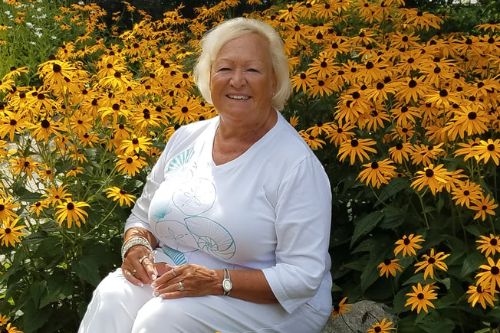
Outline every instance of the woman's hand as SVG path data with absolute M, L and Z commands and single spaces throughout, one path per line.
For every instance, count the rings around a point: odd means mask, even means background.
M 223 293 L 221 284 L 222 278 L 221 272 L 202 266 L 193 264 L 189 264 L 173 267 L 167 264 L 161 263 L 157 263 L 156 268 L 159 276 L 152 284 L 155 296 L 160 296 L 164 298 L 178 298 L 192 296 L 201 296 L 219 294 Z
M 154 265 L 154 260 L 153 253 L 147 248 L 144 246 L 138 245 L 129 249 L 121 266 L 123 274 L 127 280 L 136 285 L 142 286 L 145 284 L 150 284 L 157 278 L 158 274 Z

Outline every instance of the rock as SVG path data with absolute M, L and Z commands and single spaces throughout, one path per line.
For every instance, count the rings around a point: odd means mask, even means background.
M 385 305 L 371 301 L 365 300 L 353 304 L 350 311 L 342 315 L 335 318 L 331 317 L 323 329 L 322 333 L 356 333 L 360 332 L 364 333 L 377 321 L 379 321 L 385 318 L 394 322 L 394 316 L 387 311 L 387 307 Z

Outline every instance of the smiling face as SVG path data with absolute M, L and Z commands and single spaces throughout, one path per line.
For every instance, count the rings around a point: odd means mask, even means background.
M 224 44 L 218 53 L 211 69 L 211 76 L 210 85 L 212 101 L 216 109 L 222 117 L 253 121 L 261 119 L 273 111 L 271 102 L 276 85 L 276 81 L 273 69 L 267 39 L 255 33 L 247 33 Z

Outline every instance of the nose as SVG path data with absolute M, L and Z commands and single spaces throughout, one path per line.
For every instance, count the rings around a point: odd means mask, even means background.
M 241 69 L 237 69 L 233 71 L 230 81 L 231 86 L 235 88 L 240 88 L 244 86 L 246 82 L 243 71 Z

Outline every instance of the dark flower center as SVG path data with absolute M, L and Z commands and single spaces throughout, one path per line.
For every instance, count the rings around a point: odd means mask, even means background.
M 498 245 L 498 243 L 497 239 L 493 238 L 490 240 L 490 245 L 494 246 Z
M 428 169 L 425 171 L 425 175 L 430 178 L 431 177 L 433 177 L 434 173 L 434 171 L 432 169 Z
M 129 164 L 133 163 L 133 158 L 129 157 L 126 159 L 127 164 L 128 163 Z
M 495 266 L 491 268 L 491 274 L 496 275 L 498 275 L 500 272 L 500 268 L 496 266 Z
M 132 141 L 133 144 L 136 145 L 140 142 L 139 141 L 137 138 L 134 138 Z
M 376 86 L 377 91 L 378 90 L 382 90 L 385 86 L 384 83 L 380 82 L 378 82 Z
M 441 89 L 443 90 L 440 90 L 439 94 L 441 97 L 445 97 L 448 96 L 448 93 L 446 89 Z
M 368 69 L 372 69 L 374 66 L 374 64 L 370 61 L 366 63 L 366 68 Z
M 377 169 L 379 166 L 377 162 L 376 161 L 371 163 L 371 168 L 373 169 Z
M 473 120 L 474 120 L 478 117 L 477 116 L 476 112 L 469 112 L 468 115 L 468 119 Z
M 495 149 L 495 145 L 493 144 L 488 144 L 487 146 L 487 150 L 490 151 L 494 151 Z
M 43 129 L 44 128 L 46 129 L 50 127 L 50 122 L 47 120 L 45 119 L 41 121 L 41 125 Z
M 374 329 L 374 332 L 378 332 L 376 333 L 382 332 L 382 328 L 380 326 L 376 326 Z
M 419 293 L 417 296 L 418 299 L 420 300 L 424 299 L 424 294 L 423 293 Z
M 71 202 L 70 201 L 67 205 L 67 209 L 69 210 L 73 210 L 75 207 L 73 203 Z
M 352 92 L 352 96 L 355 100 L 356 99 L 360 98 L 360 93 L 358 92 L 354 92 L 353 94 Z
M 303 80 L 307 78 L 307 75 L 305 73 L 301 73 L 300 76 L 301 79 Z
M 391 263 L 391 259 L 385 259 L 384 262 L 385 265 L 390 265 Z
M 413 88 L 417 86 L 417 82 L 416 81 L 412 79 L 411 81 L 410 79 L 408 86 L 411 88 Z
M 352 147 L 357 147 L 359 144 L 358 140 L 354 139 L 352 139 L 350 143 Z
M 434 264 L 436 262 L 435 258 L 431 257 L 428 259 L 428 263 L 430 264 Z
M 182 106 L 181 112 L 183 113 L 187 113 L 189 111 L 188 107 L 184 106 L 183 108 Z
M 405 246 L 406 245 L 409 245 L 410 244 L 410 240 L 407 238 L 405 238 L 403 242 Z
M 11 126 L 15 126 L 17 123 L 17 121 L 13 119 L 11 119 L 9 123 Z
M 112 106 L 112 108 L 114 111 L 118 111 L 120 109 L 120 105 L 118 103 L 114 103 Z
M 470 195 L 470 191 L 466 190 L 462 193 L 466 196 L 469 196 Z
M 10 234 L 12 230 L 10 229 L 12 228 L 5 228 L 5 232 L 6 234 Z
M 53 72 L 57 73 L 61 72 L 62 69 L 60 65 L 58 64 L 53 64 Z

